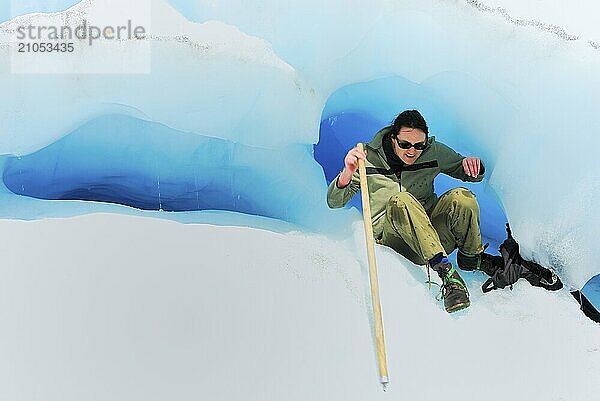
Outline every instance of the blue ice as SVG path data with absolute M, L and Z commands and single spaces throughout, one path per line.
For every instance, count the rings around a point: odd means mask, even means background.
M 117 114 L 109 114 L 92 120 L 55 142 L 29 155 L 4 157 L 3 183 L 8 189 L 17 195 L 49 200 L 83 200 L 115 203 L 145 210 L 181 211 L 226 210 L 279 219 L 314 229 L 327 216 L 322 192 L 303 192 L 306 182 L 318 180 L 323 176 L 315 162 L 309 145 L 291 145 L 275 149 L 254 147 L 226 140 L 177 131 L 163 125 Z
M 26 1 L 12 0 L 6 0 L 0 3 L 0 23 L 7 21 L 14 17 L 30 13 L 51 12 L 59 12 L 67 9 L 80 2 L 76 0 L 30 0 Z

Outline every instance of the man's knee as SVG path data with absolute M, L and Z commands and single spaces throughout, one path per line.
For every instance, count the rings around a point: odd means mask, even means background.
M 414 196 L 408 192 L 399 192 L 399 193 L 391 197 L 388 202 L 388 208 L 392 207 L 401 208 L 410 207 L 417 204 L 418 202 Z
M 464 209 L 479 210 L 479 206 L 475 195 L 469 190 L 465 188 L 461 187 L 460 188 L 456 188 L 448 192 L 447 196 L 450 197 L 450 200 L 456 203 L 459 207 Z

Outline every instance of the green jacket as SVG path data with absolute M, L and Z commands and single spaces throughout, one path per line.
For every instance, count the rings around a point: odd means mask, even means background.
M 475 178 L 466 175 L 462 166 L 462 160 L 466 158 L 444 144 L 436 141 L 434 136 L 428 139 L 428 146 L 413 165 L 405 165 L 394 155 L 394 160 L 388 160 L 388 155 L 392 146 L 388 145 L 388 154 L 384 148 L 384 140 L 389 141 L 389 127 L 385 127 L 377 133 L 373 139 L 364 146 L 367 151 L 366 166 L 370 199 L 373 229 L 375 238 L 380 238 L 387 204 L 390 198 L 401 191 L 409 191 L 423 206 L 429 214 L 438 200 L 434 190 L 434 179 L 438 174 L 443 173 L 463 181 L 478 182 L 483 179 L 484 167 L 482 162 L 480 175 Z M 344 206 L 355 194 L 360 188 L 358 169 L 353 175 L 351 182 L 344 188 L 337 188 L 338 174 L 328 187 L 327 196 L 327 201 L 330 208 L 339 208 Z

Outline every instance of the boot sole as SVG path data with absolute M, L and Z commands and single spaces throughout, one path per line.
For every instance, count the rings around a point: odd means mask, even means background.
M 452 313 L 466 308 L 470 306 L 470 301 L 465 302 L 461 303 L 451 306 L 453 307 L 447 308 L 446 307 L 446 311 L 449 313 Z

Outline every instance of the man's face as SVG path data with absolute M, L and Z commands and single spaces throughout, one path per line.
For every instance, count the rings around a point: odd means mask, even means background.
M 419 157 L 424 150 L 418 150 L 411 146 L 409 149 L 403 149 L 400 145 L 404 144 L 406 147 L 410 144 L 418 144 L 424 142 L 426 139 L 426 134 L 421 129 L 413 128 L 401 127 L 399 133 L 396 138 L 392 137 L 392 145 L 395 153 L 405 164 L 410 165 L 414 163 Z

